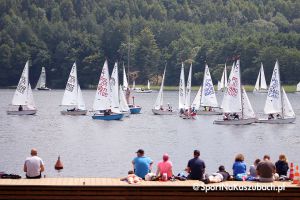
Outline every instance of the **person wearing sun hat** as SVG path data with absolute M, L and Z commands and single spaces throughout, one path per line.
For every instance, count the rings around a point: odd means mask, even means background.
M 137 176 L 143 178 L 144 180 L 146 173 L 147 175 L 150 171 L 151 172 L 153 162 L 151 158 L 144 156 L 144 151 L 143 149 L 139 149 L 136 153 L 137 155 L 138 156 L 134 158 L 132 162 L 134 171 Z
M 169 156 L 166 152 L 163 156 L 163 160 L 158 163 L 157 167 L 157 171 L 156 175 L 159 176 L 161 176 L 166 173 L 167 174 L 167 178 L 170 179 L 173 175 L 172 166 L 173 166 L 171 161 L 169 161 Z

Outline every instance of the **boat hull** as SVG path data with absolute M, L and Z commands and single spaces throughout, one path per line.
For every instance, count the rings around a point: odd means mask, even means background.
M 139 114 L 140 113 L 142 108 L 140 107 L 131 107 L 130 109 L 130 113 L 133 114 Z
M 94 114 L 92 117 L 93 119 L 98 120 L 103 120 L 107 121 L 116 120 L 121 120 L 124 116 L 124 114 L 118 113 L 113 113 L 109 115 L 99 114 Z
M 71 116 L 85 115 L 87 114 L 87 110 L 82 110 L 68 111 L 65 110 L 60 112 L 62 113 L 60 114 L 65 115 L 73 115 Z
M 255 118 L 248 118 L 248 119 L 232 120 L 216 120 L 213 122 L 214 124 L 223 125 L 246 125 L 251 124 L 257 121 L 256 120 Z
M 24 110 L 22 111 L 7 111 L 7 114 L 10 115 L 35 115 L 37 111 L 38 110 Z
M 222 113 L 223 112 L 213 111 L 209 111 L 199 110 L 195 113 L 197 113 L 197 115 L 221 115 Z
M 152 109 L 153 114 L 156 115 L 173 115 L 177 113 L 175 111 L 163 110 Z
M 48 91 L 52 89 L 45 87 L 47 88 L 37 88 L 37 90 Z
M 295 122 L 296 118 L 285 118 L 281 119 L 269 119 L 271 120 L 265 119 L 259 119 L 255 122 L 259 123 L 263 123 L 274 124 L 286 124 Z
M 135 90 L 136 93 L 152 93 L 152 90 Z

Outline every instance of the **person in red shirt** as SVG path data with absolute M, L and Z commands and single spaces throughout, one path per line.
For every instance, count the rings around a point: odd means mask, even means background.
M 157 171 L 156 175 L 158 176 L 162 176 L 166 173 L 167 174 L 167 178 L 170 179 L 173 175 L 172 167 L 172 163 L 173 162 L 169 161 L 169 156 L 168 154 L 164 154 L 163 156 L 163 160 L 158 163 L 157 167 Z

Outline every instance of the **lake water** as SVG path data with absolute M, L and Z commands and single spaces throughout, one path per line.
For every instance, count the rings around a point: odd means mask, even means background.
M 300 94 L 288 94 L 289 98 L 297 116 L 295 124 L 278 125 L 266 124 L 255 124 L 243 126 L 230 126 L 214 125 L 213 121 L 218 116 L 198 116 L 196 120 L 184 120 L 176 116 L 156 116 L 152 114 L 151 109 L 155 101 L 157 92 L 149 94 L 134 94 L 137 104 L 142 106 L 142 114 L 130 116 L 122 121 L 110 121 L 92 120 L 91 116 L 63 116 L 59 113 L 62 108 L 58 106 L 61 101 L 63 90 L 42 91 L 33 91 L 38 111 L 37 116 L 10 116 L 6 114 L 7 107 L 13 97 L 14 90 L 0 90 L 0 152 L 1 156 L 0 171 L 25 175 L 22 171 L 25 158 L 29 155 L 30 149 L 34 147 L 38 149 L 40 155 L 45 162 L 46 170 L 44 174 L 48 177 L 62 176 L 67 177 L 118 177 L 126 175 L 128 170 L 132 168 L 131 162 L 137 149 L 143 148 L 147 156 L 151 157 L 155 161 L 154 169 L 164 153 L 169 153 L 176 174 L 186 167 L 188 159 L 192 158 L 194 149 L 200 149 L 202 158 L 206 163 L 208 172 L 215 172 L 220 164 L 224 164 L 228 171 L 232 172 L 231 167 L 236 153 L 243 153 L 248 167 L 257 158 L 261 158 L 265 154 L 269 154 L 274 162 L 280 153 L 285 153 L 290 161 L 300 164 L 299 154 L 300 150 L 300 106 L 299 102 Z M 262 112 L 266 94 L 257 94 L 247 93 L 256 112 Z M 178 92 L 165 92 L 165 103 L 170 102 L 176 109 L 178 104 Z M 91 109 L 95 93 L 91 90 L 84 90 L 83 95 L 88 108 Z M 58 174 L 53 168 L 59 154 L 64 165 L 64 170 Z M 218 97 L 219 103 L 222 98 L 220 94 Z M 192 98 L 197 94 L 193 91 Z

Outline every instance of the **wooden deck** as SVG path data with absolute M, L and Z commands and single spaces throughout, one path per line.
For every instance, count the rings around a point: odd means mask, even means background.
M 252 191 L 247 191 L 243 189 L 237 189 L 239 187 L 271 186 L 270 183 L 242 182 L 230 181 L 222 183 L 206 185 L 199 181 L 152 182 L 147 180 L 137 184 L 129 184 L 116 178 L 44 178 L 35 180 L 29 179 L 20 179 L 16 180 L 8 179 L 0 179 L 0 199 L 81 199 L 154 199 L 163 199 L 161 200 L 178 199 L 183 200 L 188 199 L 192 200 L 199 199 L 206 200 L 210 199 L 223 200 L 231 199 L 236 200 L 240 199 L 255 200 L 300 200 L 300 187 L 287 182 L 274 182 L 272 185 L 277 190 L 264 191 L 260 190 Z M 230 191 L 220 187 L 221 186 L 231 188 L 237 188 Z M 278 194 L 278 187 L 282 189 Z M 204 189 L 213 190 L 205 192 Z M 220 186 L 219 188 L 213 188 L 216 186 Z M 200 189 L 197 191 L 193 189 Z

